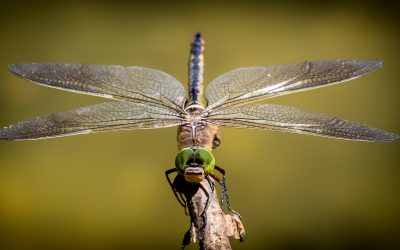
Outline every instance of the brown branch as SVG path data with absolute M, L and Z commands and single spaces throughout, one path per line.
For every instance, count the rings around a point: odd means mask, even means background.
M 193 242 L 199 241 L 200 249 L 205 249 L 209 250 L 218 249 L 231 249 L 228 237 L 233 237 L 242 241 L 245 233 L 243 225 L 239 217 L 235 213 L 228 214 L 224 214 L 220 206 L 219 200 L 216 193 L 216 189 L 212 180 L 205 179 L 199 184 L 190 184 L 186 182 L 182 185 L 174 184 L 179 186 L 179 192 L 183 193 L 189 202 L 188 207 L 191 218 L 191 222 L 190 237 Z

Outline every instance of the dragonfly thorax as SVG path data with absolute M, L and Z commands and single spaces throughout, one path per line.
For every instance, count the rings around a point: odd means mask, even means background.
M 192 104 L 194 105 L 191 105 L 185 109 L 186 113 L 186 123 L 183 125 L 191 128 L 191 130 L 195 132 L 198 129 L 204 128 L 206 125 L 206 123 L 204 121 L 204 115 L 203 110 L 204 112 L 204 108 L 202 105 L 196 104 Z M 195 135 L 196 134 L 192 135 L 195 136 Z
M 220 139 L 218 127 L 207 122 L 207 113 L 202 105 L 197 104 L 193 104 L 185 107 L 185 122 L 181 124 L 178 128 L 177 143 L 178 141 L 178 148 L 181 149 L 189 147 L 202 147 L 211 150 L 217 147 L 220 143 Z

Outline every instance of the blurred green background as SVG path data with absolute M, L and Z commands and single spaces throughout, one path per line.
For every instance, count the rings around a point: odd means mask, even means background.
M 397 22 L 399 9 L 393 2 L 338 1 L 325 3 L 311 2 L 202 2 L 193 3 L 163 2 L 136 3 L 125 1 L 111 1 L 27 2 L 3 3 L 0 12 L 0 126 L 6 126 L 23 119 L 103 101 L 102 99 L 41 87 L 15 77 L 7 69 L 8 64 L 22 62 L 65 62 L 145 66 L 160 69 L 174 76 L 186 85 L 189 44 L 195 31 L 203 32 L 206 42 L 206 82 L 229 70 L 240 67 L 269 65 L 311 60 L 346 58 L 379 58 L 384 60 L 384 66 L 371 74 L 344 84 L 272 99 L 267 102 L 293 106 L 357 121 L 400 134 L 399 66 L 400 38 Z M 37 141 L 15 142 L 0 142 L 0 249 L 178 249 L 183 235 L 189 225 L 189 219 L 175 200 L 164 177 L 164 170 L 173 167 L 176 151 L 176 128 L 114 132 Z M 400 195 L 399 143 L 363 143 L 284 133 L 249 130 L 222 129 L 222 145 L 215 153 L 217 163 L 228 171 L 228 186 L 234 208 L 242 214 L 247 236 L 244 243 L 232 242 L 234 249 L 385 249 L 400 247 Z M 193 243 L 188 249 L 198 249 Z

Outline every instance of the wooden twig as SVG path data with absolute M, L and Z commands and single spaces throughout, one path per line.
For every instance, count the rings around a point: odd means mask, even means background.
M 243 225 L 239 217 L 235 213 L 228 214 L 224 214 L 220 206 L 219 200 L 216 193 L 216 189 L 213 182 L 210 178 L 203 180 L 200 184 L 180 183 L 176 183 L 177 179 L 175 179 L 175 185 L 179 188 L 179 192 L 183 193 L 188 201 L 188 208 L 191 218 L 190 239 L 194 242 L 199 241 L 200 249 L 214 250 L 215 249 L 231 249 L 228 237 L 233 237 L 242 241 L 245 233 Z M 185 238 L 184 240 L 184 246 L 191 241 L 185 243 Z M 180 180 L 184 182 L 181 178 Z

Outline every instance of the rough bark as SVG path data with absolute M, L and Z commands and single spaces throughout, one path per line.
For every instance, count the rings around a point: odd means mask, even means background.
M 182 192 L 190 202 L 188 204 L 192 222 L 191 223 L 190 237 L 193 242 L 199 241 L 200 249 L 205 249 L 209 250 L 218 249 L 231 249 L 230 243 L 228 237 L 233 237 L 242 241 L 245 233 L 243 225 L 239 217 L 235 213 L 224 214 L 221 208 L 219 200 L 216 193 L 216 189 L 212 180 L 206 180 L 206 179 L 199 184 L 186 184 L 184 190 L 181 189 Z

